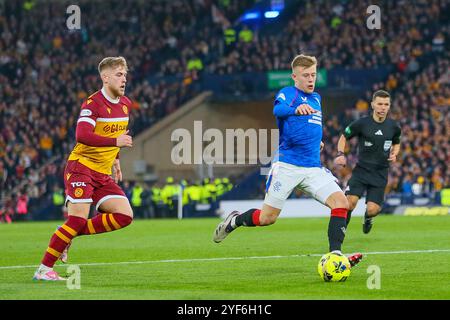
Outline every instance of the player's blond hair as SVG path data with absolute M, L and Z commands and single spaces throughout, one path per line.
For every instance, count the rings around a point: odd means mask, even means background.
M 302 54 L 298 55 L 293 59 L 293 60 L 291 64 L 292 70 L 294 70 L 294 68 L 298 66 L 306 68 L 308 68 L 312 66 L 317 65 L 317 59 L 313 56 L 309 56 Z
M 124 57 L 120 56 L 116 57 L 106 57 L 100 62 L 98 66 L 98 70 L 100 74 L 106 69 L 111 68 L 115 68 L 119 66 L 123 66 L 127 72 L 128 68 L 127 63 Z

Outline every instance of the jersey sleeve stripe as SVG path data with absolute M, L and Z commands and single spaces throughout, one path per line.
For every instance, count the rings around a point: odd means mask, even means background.
M 296 91 L 296 94 L 294 98 L 291 102 L 289 106 L 290 107 L 292 107 L 298 96 L 298 91 Z
M 97 121 L 106 122 L 120 122 L 127 121 L 130 119 L 127 117 L 124 117 L 120 118 L 97 118 Z
M 81 117 L 83 118 L 79 118 L 79 121 L 78 119 L 77 123 L 82 122 L 87 122 L 91 124 L 95 127 L 96 123 L 97 122 L 93 120 L 93 119 L 85 117 Z

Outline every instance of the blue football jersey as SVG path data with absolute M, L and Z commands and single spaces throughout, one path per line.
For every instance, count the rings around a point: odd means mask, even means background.
M 318 93 L 314 92 L 310 94 L 304 92 L 293 86 L 282 88 L 277 94 L 275 99 L 273 112 L 276 117 L 279 130 L 279 147 L 277 157 L 279 161 L 303 167 L 321 167 L 320 156 L 320 145 L 322 138 L 322 124 L 321 97 Z M 309 115 L 295 115 L 295 109 L 302 104 L 307 104 L 319 112 Z

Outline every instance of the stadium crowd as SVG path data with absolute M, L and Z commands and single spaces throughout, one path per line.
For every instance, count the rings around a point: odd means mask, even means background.
M 406 202 L 411 201 L 412 196 L 429 195 L 439 203 L 440 191 L 445 187 L 450 187 L 450 172 L 448 168 L 450 161 L 450 114 L 448 110 L 450 106 L 450 58 L 447 54 L 414 75 L 399 71 L 390 75 L 385 83 L 374 84 L 373 90 L 367 93 L 366 99 L 359 100 L 354 109 L 348 109 L 343 113 L 328 120 L 324 129 L 324 141 L 328 141 L 322 156 L 323 163 L 330 168 L 334 168 L 333 161 L 336 151 L 337 141 L 347 125 L 352 121 L 367 114 L 371 98 L 370 93 L 376 90 L 386 88 L 391 92 L 392 103 L 390 117 L 398 121 L 402 128 L 401 149 L 397 162 L 391 164 L 386 193 L 402 193 Z M 345 168 L 335 168 L 340 181 L 344 187 L 351 176 L 351 169 L 356 163 L 357 139 L 352 139 L 347 147 L 349 165 Z
M 74 144 L 75 123 L 82 101 L 100 85 L 96 67 L 102 56 L 110 55 L 124 55 L 131 67 L 127 92 L 134 102 L 131 118 L 132 135 L 135 135 L 173 111 L 196 93 L 192 85 L 196 77 L 196 70 L 188 68 L 193 56 L 205 51 L 206 39 L 211 38 L 220 41 L 221 37 L 212 35 L 215 29 L 210 13 L 212 4 L 208 1 L 185 1 L 139 2 L 139 10 L 135 1 L 124 2 L 113 0 L 103 2 L 101 11 L 95 9 L 96 5 L 90 1 L 79 1 L 83 22 L 81 31 L 70 32 L 66 26 L 66 7 L 69 3 L 52 1 L 44 4 L 37 1 L 18 1 L 1 3 L 0 30 L 0 193 L 4 203 L 17 202 L 18 196 L 11 199 L 4 198 L 7 191 L 15 190 L 39 202 L 39 198 L 49 194 L 59 182 L 52 177 L 61 174 L 67 156 Z M 236 18 L 241 11 L 254 1 L 223 0 L 216 3 L 216 8 L 231 19 Z M 147 75 L 170 76 L 175 74 L 181 77 L 169 82 L 164 80 L 154 83 L 148 82 Z M 116 17 L 109 13 L 120 11 L 119 23 L 115 23 Z M 208 36 L 202 32 L 212 32 Z
M 448 38 L 449 24 L 448 3 L 441 1 L 387 2 L 383 5 L 382 30 L 369 30 L 360 15 L 366 9 L 362 3 L 355 1 L 322 1 L 320 6 L 311 0 L 302 1 L 282 30 L 276 34 L 258 32 L 232 23 L 256 1 L 225 0 L 216 2 L 196 0 L 152 2 L 139 2 L 139 8 L 132 2 L 110 1 L 102 2 L 103 9 L 98 11 L 90 1 L 80 1 L 83 22 L 81 31 L 69 32 L 66 27 L 65 2 L 14 1 L 4 3 L 0 21 L 0 182 L 2 201 L 0 216 L 6 217 L 6 213 L 23 211 L 24 200 L 31 207 L 40 205 L 44 198 L 62 190 L 59 179 L 67 156 L 73 146 L 75 124 L 81 103 L 100 84 L 96 68 L 98 62 L 104 55 L 124 55 L 131 67 L 127 92 L 134 102 L 131 126 L 133 136 L 172 112 L 200 90 L 196 83 L 204 72 L 218 74 L 289 69 L 291 58 L 301 51 L 317 55 L 322 67 L 369 68 L 385 64 L 393 69 L 385 83 L 374 84 L 373 89 L 384 88 L 393 92 L 393 117 L 400 120 L 403 127 L 402 160 L 392 166 L 388 192 L 401 192 L 406 190 L 437 191 L 449 184 L 449 118 L 447 110 L 449 105 Z M 324 139 L 328 142 L 323 154 L 324 163 L 331 163 L 339 134 L 351 120 L 367 111 L 370 97 L 369 91 L 356 105 L 338 116 L 331 117 L 324 127 Z M 347 181 L 350 173 L 344 169 L 338 174 L 343 182 Z M 120 13 L 117 24 L 109 13 L 118 11 L 120 5 Z M 16 190 L 14 197 L 4 197 L 7 190 Z M 433 62 L 430 54 L 444 56 Z M 354 141 L 350 149 L 355 150 Z

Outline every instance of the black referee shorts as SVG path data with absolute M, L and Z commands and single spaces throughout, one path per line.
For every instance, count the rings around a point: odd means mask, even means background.
M 385 190 L 387 183 L 387 169 L 379 171 L 371 170 L 356 166 L 353 171 L 346 190 L 345 195 L 353 195 L 361 198 L 366 191 L 366 203 L 370 201 L 375 203 L 382 207 L 384 202 Z

